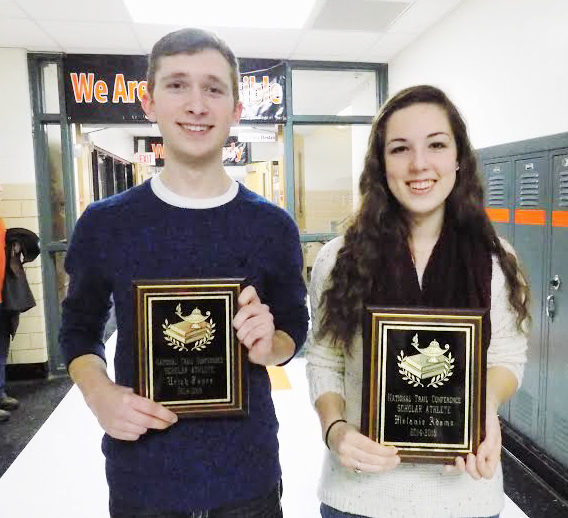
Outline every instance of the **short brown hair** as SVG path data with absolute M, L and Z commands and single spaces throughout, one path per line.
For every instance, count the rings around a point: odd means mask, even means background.
M 215 50 L 222 54 L 229 64 L 231 69 L 232 88 L 235 107 L 239 100 L 239 66 L 238 61 L 234 54 L 227 44 L 215 34 L 211 32 L 196 28 L 184 28 L 170 33 L 161 38 L 154 46 L 148 60 L 147 79 L 148 87 L 148 91 L 152 94 L 155 84 L 155 78 L 159 60 L 162 57 L 180 54 L 194 54 L 206 50 Z

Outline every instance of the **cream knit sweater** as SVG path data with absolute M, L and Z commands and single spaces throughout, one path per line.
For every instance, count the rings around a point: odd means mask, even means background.
M 372 518 L 441 518 L 484 517 L 499 514 L 504 504 L 502 472 L 500 463 L 492 479 L 475 481 L 467 474 L 462 474 L 457 471 L 445 473 L 440 465 L 401 464 L 393 470 L 380 474 L 357 474 L 341 466 L 334 454 L 326 450 L 318 494 L 321 501 L 339 510 Z M 329 347 L 327 342 L 314 340 L 314 333 L 319 327 L 319 301 L 344 239 L 340 237 L 327 243 L 320 251 L 313 267 L 309 293 L 311 306 L 312 328 L 306 344 L 307 372 L 312 403 L 325 392 L 336 392 L 345 399 L 347 421 L 359 427 L 361 411 L 362 361 L 362 339 L 360 331 L 355 337 L 352 356 L 344 355 L 341 350 Z M 496 258 L 494 256 L 491 286 L 492 300 L 490 313 L 492 329 L 492 335 L 488 353 L 488 367 L 500 365 L 509 369 L 516 375 L 520 386 L 526 356 L 527 338 L 517 331 L 514 313 L 509 306 L 505 278 Z

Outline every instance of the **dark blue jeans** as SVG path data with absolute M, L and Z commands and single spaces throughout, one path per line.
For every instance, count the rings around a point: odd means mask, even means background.
M 182 513 L 175 513 L 138 510 L 128 513 L 111 513 L 111 518 L 283 518 L 281 502 L 282 487 L 280 483 L 266 494 L 258 498 L 233 506 L 229 506 L 215 509 L 190 511 Z
M 344 512 L 337 510 L 322 503 L 320 509 L 322 518 L 368 518 L 361 515 L 357 515 Z M 496 515 L 488 518 L 499 518 L 499 515 Z

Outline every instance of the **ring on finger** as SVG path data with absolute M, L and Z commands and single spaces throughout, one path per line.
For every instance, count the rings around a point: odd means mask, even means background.
M 354 471 L 356 474 L 360 474 L 361 473 L 361 469 L 360 468 L 361 465 L 360 461 L 357 461 L 356 468 L 355 466 Z

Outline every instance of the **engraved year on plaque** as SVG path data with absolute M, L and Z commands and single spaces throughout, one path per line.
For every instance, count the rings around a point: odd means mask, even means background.
M 482 320 L 485 310 L 416 308 L 384 308 L 369 305 L 365 311 L 363 351 L 364 357 L 361 431 L 380 444 L 397 446 L 402 461 L 415 462 L 454 463 L 455 457 L 475 453 L 485 434 L 485 409 L 486 355 L 482 345 Z
M 160 403 L 180 416 L 189 418 L 243 416 L 248 413 L 248 359 L 245 347 L 238 342 L 232 323 L 237 310 L 237 301 L 244 278 L 224 279 L 136 280 L 133 283 L 135 302 L 135 370 L 137 377 L 136 388 L 138 394 Z

